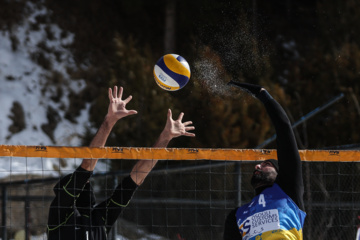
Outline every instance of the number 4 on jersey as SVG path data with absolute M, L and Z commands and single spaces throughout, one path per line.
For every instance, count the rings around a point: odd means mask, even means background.
M 258 204 L 264 206 L 262 207 L 266 207 L 266 203 L 265 199 L 264 194 L 260 194 L 258 202 Z

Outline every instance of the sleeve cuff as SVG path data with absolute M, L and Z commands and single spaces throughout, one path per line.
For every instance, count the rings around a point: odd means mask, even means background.
M 74 171 L 73 176 L 75 176 L 76 182 L 79 182 L 81 185 L 86 184 L 86 183 L 90 178 L 93 174 L 93 171 L 88 171 L 84 169 L 80 166 Z
M 273 99 L 273 97 L 266 91 L 268 90 L 264 90 L 262 91 L 257 95 L 258 99 L 262 101 L 264 103 L 265 103 Z
M 126 207 L 129 203 L 132 197 L 138 186 L 136 184 L 131 178 L 130 175 L 126 177 L 125 177 L 115 190 L 111 198 L 111 201 L 115 204 L 122 207 Z
M 121 184 L 123 189 L 134 190 L 136 190 L 138 186 L 132 179 L 130 175 L 126 177 L 125 177 L 122 182 Z

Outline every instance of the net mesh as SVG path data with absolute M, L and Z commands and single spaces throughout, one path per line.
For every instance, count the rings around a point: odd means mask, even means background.
M 204 155 L 201 149 L 179 149 L 165 149 L 150 153 L 149 158 L 162 159 L 136 192 L 131 202 L 123 211 L 108 238 L 114 239 L 222 239 L 225 218 L 232 209 L 251 200 L 254 195 L 250 180 L 257 158 L 266 158 L 277 152 L 270 150 L 231 150 L 211 149 L 212 155 Z M 60 176 L 71 173 L 81 162 L 82 156 L 72 148 L 68 149 L 74 156 L 65 158 L 49 156 L 49 148 L 46 156 L 42 157 L 24 150 L 19 151 L 20 146 L 16 146 L 14 151 L 4 151 L 12 147 L 2 146 L 0 161 L 1 211 L 1 239 L 15 239 L 22 236 L 26 239 L 46 239 L 46 228 L 50 203 L 54 197 L 53 188 Z M 360 166 L 360 153 L 356 151 L 299 151 L 303 161 L 303 173 L 305 189 L 304 200 L 307 215 L 304 228 L 304 239 L 355 239 L 360 209 L 360 175 L 358 174 Z M 114 160 L 100 160 L 92 179 L 97 203 L 108 197 L 116 186 L 130 171 L 134 161 L 125 159 L 137 159 L 142 151 L 149 153 L 149 149 L 130 149 L 138 154 L 126 153 Z M 111 148 L 98 149 L 78 148 L 94 156 L 103 151 L 112 151 Z M 211 159 L 211 156 L 217 156 L 217 151 L 228 155 L 223 157 L 228 159 L 232 155 L 236 155 L 238 160 L 227 160 Z M 191 152 L 192 159 L 171 161 L 175 159 L 181 159 L 181 156 L 175 156 L 177 151 L 186 159 L 185 153 Z M 117 171 L 110 167 L 113 161 L 121 161 L 121 166 Z M 169 151 L 173 156 L 167 159 Z

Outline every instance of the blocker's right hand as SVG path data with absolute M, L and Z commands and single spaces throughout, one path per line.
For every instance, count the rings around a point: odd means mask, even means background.
M 180 113 L 177 119 L 178 120 L 173 120 L 172 116 L 172 112 L 171 109 L 168 109 L 167 118 L 167 120 L 163 133 L 169 141 L 170 140 L 177 137 L 182 136 L 195 137 L 195 133 L 188 132 L 195 129 L 195 127 L 190 125 L 194 124 L 190 121 L 182 122 L 182 121 L 184 114 L 183 112 Z
M 130 110 L 126 109 L 126 105 L 129 103 L 132 98 L 132 96 L 131 95 L 124 100 L 122 100 L 123 91 L 123 87 L 119 87 L 119 91 L 117 86 L 115 86 L 113 90 L 109 87 L 108 94 L 110 102 L 109 104 L 107 117 L 109 117 L 113 119 L 118 120 L 122 118 L 130 115 L 137 114 L 137 110 Z

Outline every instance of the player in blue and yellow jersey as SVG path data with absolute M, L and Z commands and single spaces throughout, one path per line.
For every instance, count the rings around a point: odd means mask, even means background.
M 232 81 L 228 84 L 241 88 L 250 93 L 260 100 L 264 105 L 276 129 L 277 154 L 278 160 L 272 159 L 265 160 L 260 164 L 256 165 L 251 181 L 256 194 L 252 201 L 230 212 L 225 222 L 224 235 L 224 240 L 233 240 L 237 239 L 248 240 L 277 240 L 281 239 L 298 240 L 303 239 L 303 228 L 305 216 L 303 197 L 304 190 L 301 160 L 298 151 L 297 145 L 290 122 L 283 108 L 272 97 L 265 89 L 260 86 Z

